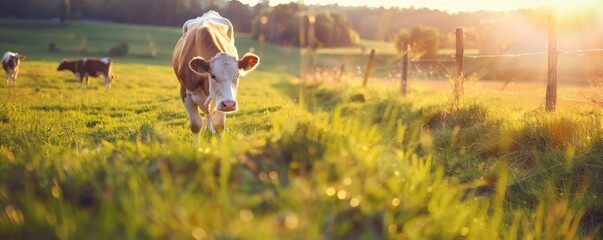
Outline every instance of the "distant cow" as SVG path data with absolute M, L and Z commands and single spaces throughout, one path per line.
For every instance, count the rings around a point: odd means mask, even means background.
M 227 19 L 222 17 L 215 11 L 209 11 L 200 17 L 186 21 L 183 27 L 183 34 L 175 47 L 173 55 L 173 67 L 180 84 L 180 94 L 188 116 L 193 137 L 193 145 L 198 146 L 198 135 L 202 126 L 202 121 L 199 111 L 199 107 L 206 116 L 207 128 L 213 133 L 220 137 L 220 132 L 224 129 L 226 113 L 236 111 L 237 107 L 236 98 L 239 76 L 243 76 L 257 67 L 259 63 L 259 57 L 250 53 L 246 54 L 238 61 L 238 53 L 234 43 L 232 23 Z
M 109 89 L 116 78 L 112 73 L 113 63 L 112 59 L 108 58 L 86 58 L 74 61 L 70 61 L 65 58 L 61 62 L 57 69 L 59 71 L 64 70 L 68 70 L 72 72 L 80 81 L 80 89 L 83 85 L 83 80 L 86 80 L 87 85 L 89 85 L 89 76 L 96 77 L 103 77 L 104 83 L 105 88 Z
M 25 60 L 26 56 L 24 55 L 20 55 L 19 53 L 15 53 L 8 51 L 4 54 L 2 61 L 2 65 L 6 75 L 6 84 L 10 86 L 10 81 L 12 78 L 12 82 L 15 87 L 17 86 L 16 81 L 17 81 L 18 73 L 19 73 L 20 61 Z

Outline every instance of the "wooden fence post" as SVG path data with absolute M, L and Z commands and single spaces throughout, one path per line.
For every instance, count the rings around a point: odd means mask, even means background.
M 453 105 L 455 110 L 459 108 L 460 100 L 463 94 L 463 85 L 464 79 L 463 68 L 464 62 L 463 64 L 464 52 L 464 34 L 462 28 L 455 28 L 456 42 L 456 51 L 455 58 L 457 65 L 457 76 L 455 81 L 454 94 L 454 101 Z
M 552 112 L 556 110 L 557 90 L 557 63 L 558 55 L 556 33 L 556 22 L 555 15 L 551 14 L 548 19 L 549 30 L 548 49 L 548 77 L 546 93 L 546 109 L 548 112 Z
M 375 49 L 371 49 L 371 54 L 370 52 L 369 60 L 366 67 L 363 82 L 363 86 L 366 86 L 368 81 L 368 79 L 372 70 L 375 56 Z
M 341 82 L 343 74 L 344 74 L 345 68 L 345 64 L 341 64 L 340 69 L 339 76 L 338 74 L 337 81 L 340 82 Z
M 401 63 L 402 68 L 401 81 L 401 92 L 403 96 L 406 96 L 408 91 L 407 75 L 408 71 L 408 54 L 411 46 L 407 45 L 407 48 L 403 55 Z
M 306 38 L 305 19 L 306 15 L 304 9 L 304 0 L 298 0 L 298 6 L 299 26 L 299 42 L 300 64 L 300 79 L 304 85 L 306 81 L 306 75 L 308 66 L 307 61 L 307 51 L 308 49 L 306 43 Z

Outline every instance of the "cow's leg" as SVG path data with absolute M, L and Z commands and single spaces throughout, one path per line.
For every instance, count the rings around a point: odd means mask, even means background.
M 225 121 L 226 113 L 218 111 L 216 111 L 213 115 L 212 113 L 211 129 L 214 134 L 220 138 L 221 133 L 224 131 L 225 127 Z
M 184 104 L 187 114 L 189 118 L 190 127 L 193 137 L 193 147 L 197 149 L 200 145 L 199 138 L 199 133 L 202 127 L 202 119 L 199 113 L 199 110 L 197 104 L 193 102 L 191 95 L 187 95 L 184 100 Z
M 209 130 L 213 133 L 214 133 L 212 117 L 215 114 L 213 113 L 209 114 L 207 114 L 206 117 L 206 122 L 207 126 L 206 126 L 208 130 Z
M 12 74 L 7 71 L 6 73 L 5 71 L 6 77 L 6 85 L 9 86 L 10 86 L 10 79 Z
M 87 86 L 88 88 L 89 86 L 89 78 L 87 75 L 85 78 Z
M 84 77 L 82 76 L 78 77 L 80 78 L 80 89 L 83 89 L 83 83 Z
M 104 87 L 107 89 L 111 88 L 110 87 L 110 81 L 111 77 L 109 76 L 103 75 L 104 83 Z
M 18 71 L 14 71 L 13 80 L 13 84 L 16 88 L 17 87 L 17 83 Z

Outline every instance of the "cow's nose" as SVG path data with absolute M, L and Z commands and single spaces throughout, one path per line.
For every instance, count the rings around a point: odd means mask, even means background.
M 232 100 L 223 100 L 220 104 L 219 108 L 218 110 L 226 112 L 235 111 L 237 106 L 235 105 L 237 105 L 236 101 Z

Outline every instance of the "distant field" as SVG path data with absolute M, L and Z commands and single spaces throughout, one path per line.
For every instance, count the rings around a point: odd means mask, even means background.
M 171 65 L 171 59 L 174 47 L 181 35 L 181 29 L 173 27 L 155 27 L 140 25 L 116 24 L 81 22 L 70 22 L 65 26 L 57 22 L 26 20 L 0 20 L 0 50 L 8 50 L 20 52 L 28 55 L 30 61 L 53 61 L 58 63 L 62 58 L 103 57 L 109 56 L 110 48 L 125 42 L 129 47 L 128 55 L 123 57 L 114 57 L 116 64 L 127 63 L 149 64 L 166 66 Z M 268 56 L 264 62 L 268 65 L 280 65 L 286 67 L 288 71 L 295 71 L 299 66 L 299 52 L 280 49 L 268 44 L 261 50 L 257 42 L 244 35 L 239 35 L 236 40 L 236 44 L 241 55 L 253 48 L 256 52 L 262 50 L 261 54 Z M 50 51 L 49 46 L 53 42 L 58 51 Z M 291 58 L 286 61 L 272 62 L 283 58 Z
M 171 51 L 181 29 L 175 28 L 76 22 L 63 26 L 45 21 L 0 21 L 0 47 L 29 54 L 23 63 L 17 88 L 0 85 L 0 239 L 476 239 L 602 239 L 601 224 L 603 204 L 603 113 L 600 106 L 587 102 L 585 95 L 603 99 L 597 89 L 581 86 L 560 85 L 560 97 L 581 101 L 559 101 L 559 110 L 550 114 L 543 109 L 542 83 L 484 82 L 469 78 L 459 109 L 451 106 L 451 81 L 411 80 L 409 96 L 399 96 L 399 77 L 371 78 L 367 87 L 362 87 L 355 63 L 329 58 L 334 63 L 349 63 L 353 70 L 337 82 L 331 74 L 299 82 L 300 50 L 269 45 L 260 46 L 243 34 L 236 39 L 241 54 L 251 47 L 262 57 L 260 68 L 241 79 L 237 100 L 241 110 L 226 117 L 227 128 L 220 142 L 207 130 L 202 131 L 201 148 L 193 148 L 187 118 L 178 93 L 179 86 L 170 66 Z M 103 88 L 100 80 L 92 79 L 90 86 L 81 89 L 71 73 L 55 71 L 60 58 L 105 55 L 110 47 L 124 41 L 131 45 L 130 55 L 116 59 L 115 73 L 119 78 L 110 91 Z M 150 57 L 147 33 L 157 45 L 157 58 Z M 84 38 L 87 55 L 75 53 Z M 51 53 L 46 47 L 53 41 L 61 51 Z

